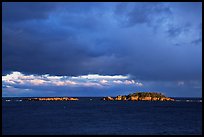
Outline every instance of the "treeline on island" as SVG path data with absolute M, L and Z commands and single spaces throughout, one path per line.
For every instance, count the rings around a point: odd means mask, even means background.
M 167 97 L 161 93 L 153 92 L 135 92 L 137 93 L 133 93 L 128 95 L 121 95 L 117 96 L 114 98 L 115 97 L 110 97 L 110 96 L 102 98 L 102 100 L 123 100 L 138 101 L 174 101 L 174 99 Z

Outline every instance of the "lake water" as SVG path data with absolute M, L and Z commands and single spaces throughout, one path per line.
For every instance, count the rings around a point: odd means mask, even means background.
M 179 99 L 175 102 L 151 102 L 139 101 L 141 102 L 133 101 L 102 101 L 101 98 L 95 98 L 87 97 L 85 98 L 79 98 L 79 101 L 40 101 L 21 101 L 21 98 L 4 98 L 2 101 L 2 129 L 3 135 L 8 135 L 12 134 L 21 135 L 72 135 L 186 135 L 191 134 L 198 135 L 202 135 L 202 104 L 201 99 L 189 99 L 185 98 Z

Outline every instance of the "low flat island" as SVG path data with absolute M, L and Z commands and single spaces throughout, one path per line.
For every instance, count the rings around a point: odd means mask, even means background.
M 37 98 L 27 98 L 24 100 L 33 101 L 71 101 L 80 100 L 78 98 L 66 97 L 41 97 Z
M 174 101 L 174 99 L 167 97 L 161 93 L 151 92 L 135 92 L 137 93 L 133 93 L 128 95 L 121 95 L 117 96 L 114 98 L 115 97 L 110 97 L 110 96 L 102 98 L 102 100 L 106 100 L 110 101 L 117 100 L 117 101 L 119 100 L 123 100 L 127 101 L 125 100 L 134 101 Z

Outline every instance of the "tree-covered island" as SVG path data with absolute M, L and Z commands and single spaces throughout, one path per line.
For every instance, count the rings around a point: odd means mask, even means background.
M 174 99 L 167 97 L 161 93 L 153 92 L 135 92 L 137 93 L 133 93 L 128 95 L 119 95 L 114 98 L 115 97 L 110 97 L 110 96 L 102 98 L 102 100 L 123 100 L 138 101 L 174 101 Z

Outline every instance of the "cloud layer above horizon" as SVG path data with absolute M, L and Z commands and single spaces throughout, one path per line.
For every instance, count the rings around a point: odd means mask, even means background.
M 50 76 L 49 74 L 38 76 L 40 75 L 25 75 L 19 72 L 14 72 L 12 73 L 2 77 L 3 87 L 4 85 L 8 87 L 10 86 L 25 85 L 36 86 L 40 85 L 47 86 L 64 86 L 81 87 L 85 86 L 86 87 L 96 87 L 111 86 L 115 85 L 120 84 L 130 85 L 143 86 L 143 84 L 139 82 L 135 82 L 135 80 L 129 80 L 129 76 L 123 76 L 119 75 L 113 76 L 103 76 L 95 74 L 92 74 L 75 77 L 63 76 Z
M 105 91 L 109 95 L 121 94 L 125 90 L 131 91 L 140 89 L 153 90 L 164 90 L 168 95 L 177 96 L 202 96 L 202 3 L 200 2 L 169 2 L 101 2 L 65 2 L 28 2 L 2 2 L 2 48 L 3 74 L 2 78 L 3 82 L 3 95 L 7 96 L 14 95 L 27 95 L 27 92 L 20 94 L 21 90 L 10 93 L 9 86 L 23 89 L 34 89 L 32 96 L 39 92 L 45 95 L 52 94 L 47 92 L 48 84 L 54 96 L 59 94 L 54 91 L 54 87 L 61 90 L 68 87 L 70 91 L 65 92 L 62 94 L 79 95 L 103 95 L 97 92 L 99 87 Z M 83 88 L 90 90 L 90 93 L 82 92 Z M 10 78 L 17 74 L 19 78 Z M 125 77 L 121 80 L 118 76 Z M 95 81 L 91 78 L 98 78 Z M 115 75 L 116 79 L 112 79 Z

